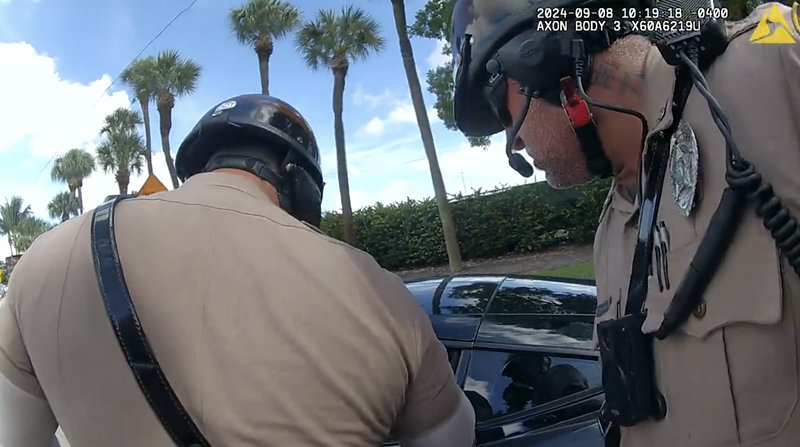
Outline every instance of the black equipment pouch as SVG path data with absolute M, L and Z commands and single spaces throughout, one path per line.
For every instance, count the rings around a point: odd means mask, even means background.
M 666 411 L 662 407 L 662 399 L 657 391 L 654 381 L 652 341 L 652 335 L 642 333 L 641 328 L 647 313 L 635 313 L 618 319 L 599 323 L 597 327 L 598 342 L 601 354 L 602 378 L 606 401 L 604 417 L 614 425 L 623 426 L 632 426 Z
M 114 210 L 119 202 L 128 198 L 123 196 L 102 204 L 93 212 L 91 231 L 92 252 L 96 275 L 109 320 L 128 364 L 145 398 L 174 443 L 179 447 L 212 447 L 192 420 L 167 380 L 157 361 L 144 333 L 127 287 L 116 244 L 114 226 Z

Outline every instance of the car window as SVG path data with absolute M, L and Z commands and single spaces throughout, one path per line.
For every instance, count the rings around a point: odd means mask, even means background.
M 521 278 L 508 278 L 502 284 L 486 313 L 493 314 L 524 314 L 565 315 L 589 315 L 594 316 L 596 307 L 596 300 L 594 288 L 589 286 Z
M 597 361 L 563 357 L 534 353 L 489 351 L 475 350 L 472 354 L 464 387 L 465 393 L 475 408 L 477 422 L 481 422 L 527 410 L 534 407 L 601 385 L 600 365 Z
M 432 315 L 449 314 L 471 315 L 482 314 L 496 290 L 503 277 L 478 276 L 453 277 L 447 284 L 439 297 L 433 302 L 430 311 Z

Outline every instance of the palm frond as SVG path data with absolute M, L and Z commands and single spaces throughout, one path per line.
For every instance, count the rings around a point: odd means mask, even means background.
M 322 67 L 333 69 L 340 64 L 347 65 L 352 62 L 365 60 L 369 55 L 382 51 L 387 43 L 381 32 L 380 24 L 368 13 L 360 8 L 351 5 L 345 7 L 339 12 L 329 9 L 318 11 L 314 19 L 301 26 L 297 33 L 295 40 L 295 47 L 303 56 L 306 63 L 313 71 Z
M 238 43 L 254 45 L 261 35 L 266 35 L 273 39 L 280 39 L 299 26 L 301 19 L 300 10 L 290 3 L 282 0 L 250 0 L 246 5 L 230 10 L 228 17 L 229 26 Z

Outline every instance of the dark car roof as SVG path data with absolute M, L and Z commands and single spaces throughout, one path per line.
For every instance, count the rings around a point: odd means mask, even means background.
M 596 288 L 593 281 L 576 281 L 552 278 L 520 275 L 475 274 L 447 276 L 410 281 L 405 284 L 430 317 L 438 338 L 446 340 L 511 344 L 545 345 L 559 347 L 590 348 L 596 304 Z

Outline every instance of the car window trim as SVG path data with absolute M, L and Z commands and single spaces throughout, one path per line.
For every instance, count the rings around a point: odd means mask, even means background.
M 541 345 L 524 345 L 500 343 L 480 341 L 473 342 L 472 349 L 477 350 L 528 353 L 537 353 L 553 355 L 561 357 L 574 358 L 599 361 L 600 357 L 598 351 L 584 348 L 579 348 L 557 347 Z
M 503 416 L 486 421 L 480 422 L 476 424 L 476 431 L 486 429 L 494 428 L 499 425 L 506 425 L 517 421 L 521 419 L 528 419 L 532 417 L 557 411 L 563 408 L 577 404 L 583 401 L 592 399 L 600 395 L 604 394 L 602 386 L 597 386 L 572 395 L 561 398 L 532 408 L 508 415 Z M 550 430 L 550 427 L 545 428 Z M 539 433 L 539 430 L 534 431 Z
M 463 389 L 466 378 L 468 365 L 471 360 L 473 342 L 469 342 L 452 340 L 440 340 L 446 349 L 456 349 L 460 351 L 459 360 L 458 364 L 454 373 L 456 381 L 460 388 Z

